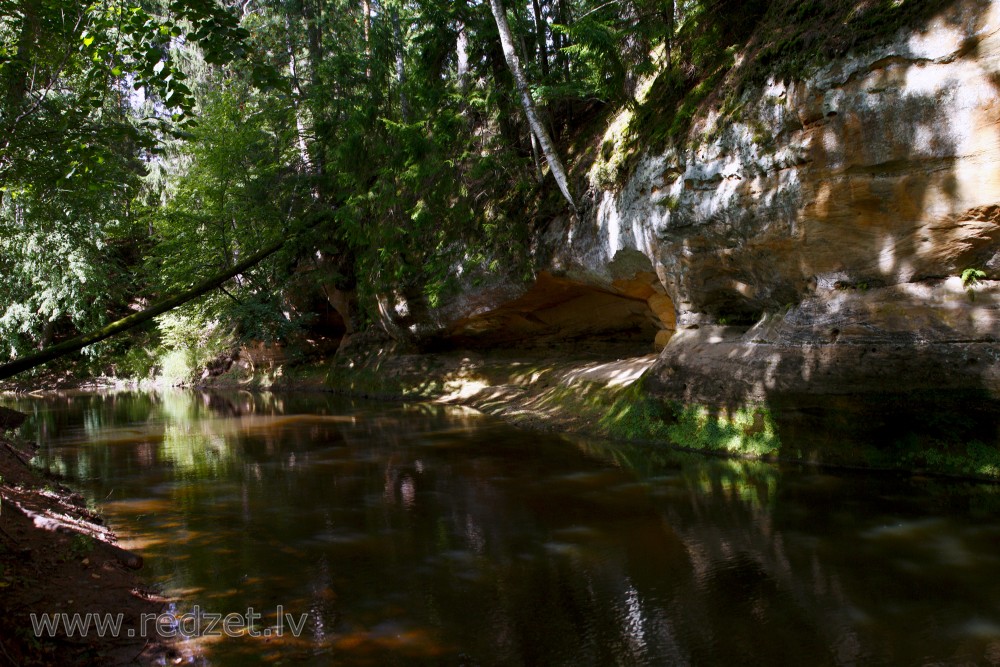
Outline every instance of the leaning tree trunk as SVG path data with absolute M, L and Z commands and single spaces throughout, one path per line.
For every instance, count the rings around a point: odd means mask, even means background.
M 565 169 L 547 130 L 539 117 L 529 90 L 528 83 L 515 48 L 513 38 L 501 0 L 490 0 L 491 8 L 499 31 L 502 48 L 520 95 L 525 114 L 532 132 L 536 136 L 558 186 L 573 212 L 576 213 L 576 206 L 569 187 L 568 179 Z
M 290 240 L 297 237 L 293 235 L 285 238 L 267 247 L 236 265 L 197 284 L 181 293 L 157 303 L 141 312 L 135 313 L 97 330 L 51 346 L 38 353 L 24 357 L 0 366 L 0 379 L 5 379 L 81 349 L 133 328 L 207 293 L 213 289 L 220 287 L 227 281 L 259 263 L 279 250 Z

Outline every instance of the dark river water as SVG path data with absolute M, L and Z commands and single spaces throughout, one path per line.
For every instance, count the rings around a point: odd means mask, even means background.
M 244 614 L 250 606 L 263 615 L 256 631 L 276 629 L 278 605 L 296 622 L 305 613 L 301 634 L 264 637 L 201 638 L 184 643 L 196 661 L 214 664 L 473 665 L 861 665 L 1000 664 L 1000 487 L 911 477 L 835 472 L 717 459 L 522 431 L 473 412 L 431 405 L 359 402 L 323 395 L 175 392 L 68 396 L 6 401 L 33 416 L 23 434 L 39 444 L 37 465 L 62 475 L 94 501 L 129 548 L 144 555 L 146 578 L 176 600 L 174 611 Z

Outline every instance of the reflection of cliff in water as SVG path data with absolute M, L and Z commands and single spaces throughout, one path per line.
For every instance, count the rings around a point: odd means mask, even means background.
M 974 566 L 998 561 L 979 532 L 979 521 L 995 515 L 1000 505 L 1000 489 L 994 486 L 882 476 L 793 472 L 762 462 L 704 458 L 698 455 L 591 441 L 577 444 L 586 452 L 654 481 L 651 490 L 651 510 L 662 517 L 664 527 L 682 544 L 685 555 L 676 577 L 664 569 L 658 572 L 675 583 L 674 599 L 682 603 L 670 620 L 694 664 L 722 662 L 746 664 L 747 657 L 779 664 L 823 645 L 827 652 L 809 658 L 810 664 L 884 662 L 909 665 L 927 659 L 920 641 L 906 640 L 913 627 L 932 627 L 956 636 L 954 656 L 1000 655 L 1000 626 L 978 635 L 974 628 L 986 618 L 1000 618 L 995 591 L 980 588 Z
M 43 441 L 40 463 L 83 481 L 93 498 L 110 498 L 104 510 L 112 522 L 132 528 L 127 545 L 145 554 L 149 575 L 188 604 L 222 610 L 284 607 L 309 612 L 307 645 L 234 641 L 205 648 L 212 662 L 238 664 L 251 655 L 282 659 L 333 659 L 348 665 L 385 663 L 582 664 L 914 663 L 928 658 L 977 661 L 1000 647 L 991 619 L 1000 618 L 1000 585 L 995 584 L 998 492 L 996 488 L 790 470 L 763 463 L 704 458 L 643 447 L 574 441 L 519 431 L 471 412 L 426 405 L 355 403 L 327 396 L 222 395 L 224 402 L 194 393 L 175 392 L 156 397 L 120 395 L 112 411 L 107 397 L 76 400 L 71 413 L 52 418 L 68 439 Z M 147 414 L 150 430 L 130 440 L 119 436 L 138 425 L 110 421 L 110 416 Z M 107 439 L 81 437 L 78 425 L 98 419 L 105 419 Z

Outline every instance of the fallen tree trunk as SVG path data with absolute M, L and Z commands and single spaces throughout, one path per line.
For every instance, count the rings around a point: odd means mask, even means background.
M 95 331 L 81 335 L 49 347 L 38 353 L 30 355 L 0 366 L 0 379 L 5 379 L 86 347 L 133 328 L 155 317 L 203 295 L 220 286 L 230 279 L 254 266 L 279 250 L 292 237 L 288 237 L 269 246 L 227 270 L 200 282 L 184 292 L 159 302 L 144 310 L 111 323 Z

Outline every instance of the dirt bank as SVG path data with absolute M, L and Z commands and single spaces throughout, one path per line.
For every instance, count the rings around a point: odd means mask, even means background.
M 9 434 L 23 419 L 23 415 L 0 407 L 0 611 L 4 620 L 0 641 L 0 665 L 124 665 L 162 663 L 175 657 L 174 649 L 155 636 L 154 622 L 147 621 L 147 633 L 140 632 L 143 614 L 151 618 L 162 612 L 166 601 L 144 587 L 136 571 L 142 566 L 141 558 L 115 546 L 115 535 L 104 525 L 101 517 L 87 507 L 84 498 L 56 481 L 44 477 L 27 463 L 33 454 L 28 447 Z M 93 613 L 122 618 L 119 632 L 100 638 L 92 627 L 86 636 L 69 636 L 62 626 L 51 636 L 45 631 L 39 637 L 31 620 L 34 613 L 37 622 L 41 614 L 89 614 Z M 153 638 L 141 638 L 141 634 L 153 634 Z

